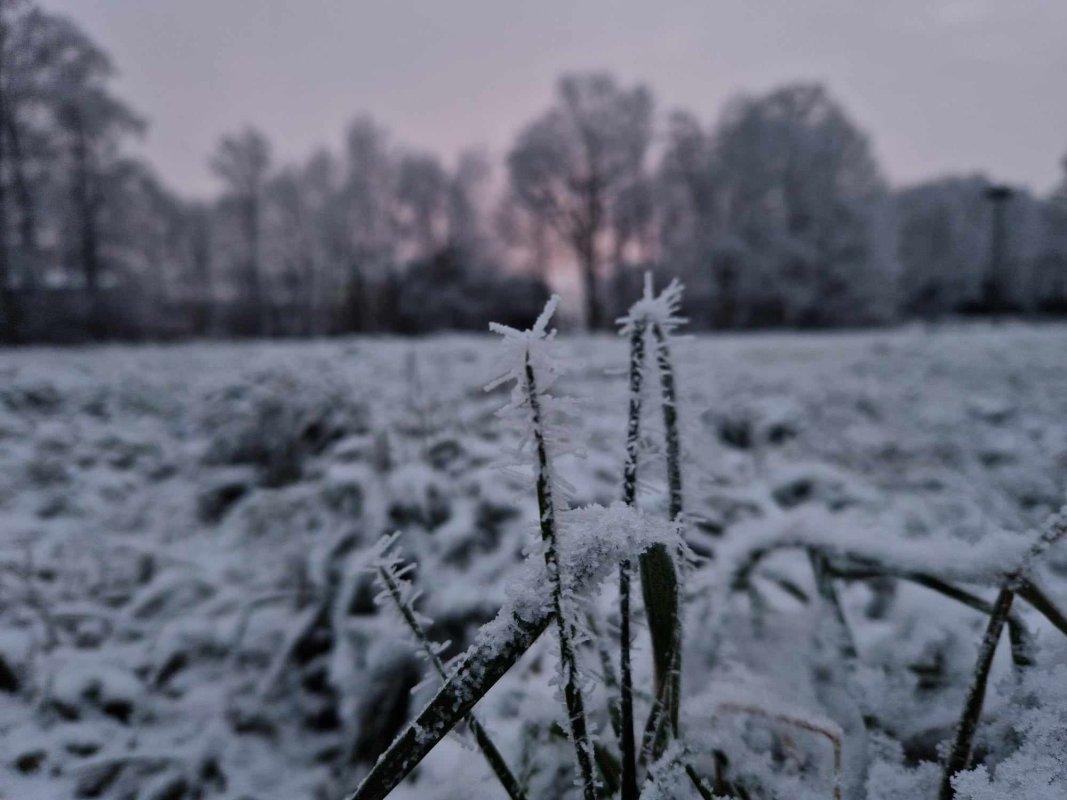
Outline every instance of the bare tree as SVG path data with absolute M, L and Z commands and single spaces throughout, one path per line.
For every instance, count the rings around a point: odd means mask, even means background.
M 237 210 L 238 222 L 243 242 L 243 262 L 240 270 L 242 291 L 251 315 L 251 333 L 262 334 L 267 333 L 265 282 L 261 266 L 261 204 L 263 190 L 270 164 L 270 148 L 265 136 L 253 128 L 247 128 L 241 134 L 223 137 L 211 161 L 211 167 L 226 184 L 227 191 Z
M 287 332 L 308 335 L 315 333 L 321 271 L 315 216 L 322 209 L 314 203 L 314 189 L 309 184 L 307 170 L 287 166 L 270 180 L 265 191 L 267 206 L 266 261 L 275 262 L 285 288 L 288 304 L 296 313 L 286 328 Z
M 487 233 L 483 228 L 483 221 L 486 214 L 488 185 L 491 174 L 491 166 L 487 156 L 479 150 L 471 149 L 460 154 L 455 168 L 449 179 L 446 216 L 448 221 L 448 245 L 475 258 L 482 256 L 487 244 Z
M 436 156 L 428 154 L 407 154 L 401 157 L 398 168 L 397 190 L 398 218 L 403 236 L 410 243 L 405 256 L 409 258 L 426 258 L 443 246 L 447 238 L 448 175 Z
M 96 339 L 106 332 L 101 293 L 104 270 L 101 230 L 102 182 L 116 160 L 119 141 L 123 135 L 143 130 L 144 124 L 124 103 L 110 92 L 108 84 L 114 73 L 110 58 L 75 25 L 65 18 L 57 17 L 53 19 L 53 66 L 49 90 L 52 95 L 60 132 L 70 161 L 70 194 L 77 241 L 76 250 L 89 300 L 89 333 Z
M 3 130 L 3 124 L 10 112 L 7 85 L 8 60 L 7 56 L 8 42 L 10 38 L 8 19 L 9 3 L 5 0 L 0 0 L 0 319 L 3 342 L 18 342 L 21 332 L 21 310 L 17 295 L 12 284 L 8 236 L 7 193 L 4 175 L 6 164 Z
M 568 75 L 559 80 L 555 104 L 522 131 L 507 160 L 513 197 L 530 213 L 543 220 L 578 260 L 585 299 L 587 325 L 594 330 L 604 323 L 598 286 L 602 254 L 612 230 L 611 221 L 622 193 L 640 179 L 652 131 L 652 97 L 643 86 L 622 90 L 610 75 L 599 73 Z
M 709 291 L 720 299 L 717 322 L 734 323 L 739 303 L 744 303 L 749 322 L 806 325 L 858 322 L 890 317 L 896 310 L 897 270 L 886 186 L 865 137 L 820 85 L 799 84 L 780 88 L 762 96 L 736 98 L 728 107 L 716 127 L 706 135 L 690 116 L 676 116 L 660 171 L 665 195 L 665 246 L 677 259 L 711 275 Z
M 347 264 L 347 299 L 348 328 L 358 330 L 370 330 L 380 327 L 383 319 L 388 313 L 388 297 L 384 304 L 370 302 L 369 293 L 386 291 L 398 258 L 397 168 L 396 157 L 389 145 L 386 131 L 368 116 L 360 116 L 350 125 L 346 145 L 347 168 L 338 196 L 342 234 L 343 257 Z
M 78 87 L 69 85 L 74 64 L 84 63 L 86 53 L 100 54 L 93 44 L 68 20 L 39 10 L 26 0 L 0 0 L 0 219 L 0 269 L 4 273 L 2 297 L 3 313 L 8 322 L 4 330 L 12 339 L 20 336 L 23 296 L 36 280 L 35 269 L 38 258 L 39 215 L 37 205 L 58 159 L 56 129 L 58 104 Z M 12 239 L 11 221 L 16 218 L 16 238 Z
M 187 230 L 186 246 L 188 250 L 186 281 L 188 287 L 189 307 L 191 315 L 190 325 L 192 333 L 197 336 L 205 336 L 212 332 L 214 320 L 214 289 L 212 265 L 212 215 L 210 207 L 206 203 L 196 202 L 188 207 L 186 218 Z
M 49 107 L 50 95 L 49 87 L 54 80 L 57 56 L 64 52 L 60 42 L 69 37 L 68 26 L 56 17 L 33 7 L 25 0 L 0 0 L 0 14 L 3 30 L 3 46 L 0 50 L 0 100 L 3 107 L 0 117 L 0 135 L 3 139 L 18 217 L 19 246 L 25 251 L 34 252 L 38 245 L 38 200 L 30 173 L 33 168 L 39 175 L 45 171 L 42 163 L 52 150 Z

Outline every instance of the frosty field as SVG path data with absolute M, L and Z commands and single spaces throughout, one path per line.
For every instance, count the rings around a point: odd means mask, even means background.
M 368 561 L 380 535 L 399 530 L 432 637 L 459 653 L 505 601 L 523 553 L 536 545 L 537 507 L 529 473 L 503 467 L 510 435 L 495 414 L 507 394 L 484 391 L 499 344 L 488 337 L 21 350 L 0 354 L 0 798 L 341 800 L 437 686 L 395 613 L 377 607 Z M 861 333 L 704 336 L 676 341 L 687 540 L 695 558 L 686 580 L 682 723 L 699 746 L 728 754 L 731 777 L 756 797 L 829 798 L 835 778 L 825 738 L 728 710 L 755 706 L 843 732 L 845 797 L 893 800 L 937 797 L 940 755 L 959 718 L 987 616 L 912 582 L 855 576 L 837 583 L 858 653 L 840 692 L 819 689 L 820 655 L 820 607 L 804 553 L 785 549 L 762 560 L 744 582 L 732 580 L 757 543 L 820 542 L 944 577 L 991 602 L 995 592 L 977 578 L 1010 562 L 1065 499 L 1067 484 L 1067 327 L 1007 325 L 919 327 Z M 1012 619 L 1033 638 L 1032 663 L 1021 670 L 1001 643 L 976 739 L 975 764 L 956 789 L 964 800 L 1067 797 L 1067 637 L 1021 600 Z M 578 797 L 554 679 L 553 641 L 546 634 L 476 709 L 533 798 Z M 626 342 L 612 337 L 562 337 L 560 350 L 570 371 L 561 386 L 579 399 L 574 438 L 586 452 L 559 465 L 579 505 L 619 500 L 626 429 Z M 504 797 L 464 732 L 444 740 L 397 792 L 399 798 Z M 667 513 L 658 411 L 647 405 L 639 504 L 651 513 Z M 1067 545 L 1060 541 L 1035 570 L 1058 608 L 1067 609 Z M 594 647 L 586 647 L 591 698 L 604 709 L 603 666 Z M 605 630 L 613 630 L 614 587 L 608 579 L 594 604 Z M 638 631 L 634 686 L 648 685 L 649 637 Z M 598 742 L 613 739 L 605 715 L 599 715 Z M 637 695 L 641 723 L 650 698 Z

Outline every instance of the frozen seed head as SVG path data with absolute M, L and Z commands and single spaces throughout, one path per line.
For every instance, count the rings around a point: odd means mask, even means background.
M 547 325 L 559 304 L 559 296 L 553 294 L 532 327 L 526 330 L 521 330 L 497 323 L 490 323 L 490 330 L 503 336 L 502 349 L 497 362 L 498 376 L 484 388 L 489 391 L 509 382 L 513 383 L 513 403 L 517 392 L 520 397 L 525 393 L 527 361 L 533 367 L 538 380 L 538 392 L 547 392 L 560 370 L 550 350 L 557 331 L 547 331 Z
M 559 303 L 559 295 L 553 295 L 531 328 L 523 331 L 493 322 L 489 328 L 503 337 L 496 367 L 498 376 L 484 388 L 488 391 L 509 383 L 511 389 L 509 401 L 496 413 L 520 434 L 520 442 L 529 445 L 539 433 L 552 457 L 581 452 L 572 444 L 571 425 L 574 419 L 574 402 L 572 398 L 558 396 L 552 392 L 564 370 L 554 351 L 555 330 L 548 330 L 548 324 Z M 557 478 L 562 493 L 561 500 L 566 494 L 566 486 Z M 535 419 L 534 399 L 539 411 L 539 418 Z
M 658 295 L 654 294 L 651 272 L 646 272 L 644 278 L 644 288 L 642 297 L 633 304 L 626 315 L 617 319 L 621 335 L 630 335 L 638 324 L 656 325 L 666 334 L 671 333 L 688 320 L 679 315 L 684 286 L 675 278 Z

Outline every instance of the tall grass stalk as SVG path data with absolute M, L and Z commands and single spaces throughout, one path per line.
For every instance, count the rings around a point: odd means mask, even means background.
M 377 569 L 378 577 L 396 606 L 403 619 L 422 648 L 429 663 L 443 681 L 447 681 L 448 674 L 437 650 L 427 634 L 414 610 L 405 597 L 395 572 L 384 564 L 378 564 Z M 466 721 L 474 736 L 477 745 L 483 754 L 487 763 L 511 800 L 526 800 L 526 796 L 519 782 L 511 771 L 499 750 L 472 711 L 466 715 Z
M 651 548 L 640 560 L 644 598 L 653 642 L 656 698 L 664 705 L 670 734 L 677 737 L 680 691 L 681 640 L 680 594 L 678 574 L 673 556 L 663 545 Z M 670 520 L 679 522 L 683 509 L 676 387 L 668 337 L 662 323 L 658 320 L 651 323 L 651 331 L 656 343 L 655 354 L 659 374 L 665 439 L 665 448 Z M 667 743 L 656 737 L 653 753 L 657 758 Z
M 850 628 L 834 584 L 827 557 L 817 550 L 809 548 L 808 555 L 811 565 L 817 594 L 824 605 L 832 613 L 837 655 L 845 665 L 850 667 L 855 665 L 858 654 L 854 636 Z
M 934 575 L 893 568 L 883 565 L 866 564 L 861 567 L 846 567 L 830 566 L 830 573 L 835 577 L 850 580 L 861 580 L 886 577 L 910 582 L 924 587 L 976 610 L 988 616 L 993 613 L 993 604 L 967 590 L 962 589 Z M 1007 622 L 1012 657 L 1015 667 L 1022 668 L 1033 665 L 1033 640 L 1021 617 L 1012 609 L 1007 618 Z M 1022 595 L 1021 591 L 1016 593 Z
M 354 792 L 349 794 L 345 800 L 383 800 L 421 761 L 446 734 L 472 710 L 474 706 L 538 639 L 551 624 L 553 616 L 547 604 L 530 619 L 514 616 L 503 640 L 497 637 L 477 640 L 441 689 L 380 757 Z
M 969 767 L 973 749 L 973 741 L 984 703 L 989 674 L 997 645 L 1011 609 L 1015 594 L 1009 586 L 1005 586 L 1000 591 L 995 601 L 980 648 L 973 679 L 968 689 L 960 722 L 957 727 L 955 740 L 944 765 L 939 795 L 940 800 L 951 800 L 956 794 L 951 780 L 955 774 Z
M 624 500 L 632 505 L 636 489 L 637 449 L 640 424 L 642 371 L 644 366 L 646 338 L 650 332 L 655 342 L 655 358 L 658 369 L 664 429 L 670 521 L 678 523 L 682 513 L 682 488 L 675 380 L 668 335 L 685 320 L 677 316 L 683 287 L 674 280 L 657 296 L 653 292 L 651 273 L 646 273 L 643 295 L 619 321 L 624 334 L 630 334 L 630 399 L 626 465 L 624 473 Z M 643 598 L 652 642 L 653 660 L 653 705 L 645 730 L 638 767 L 651 758 L 658 760 L 665 750 L 669 739 L 677 736 L 680 687 L 681 632 L 679 575 L 674 555 L 664 545 L 657 545 L 644 552 L 639 559 Z M 629 589 L 629 564 L 619 573 L 624 627 L 628 627 Z M 629 658 L 629 641 L 623 637 L 623 659 Z
M 985 633 L 980 646 L 973 679 L 968 689 L 953 745 L 945 761 L 938 800 L 952 800 L 956 794 L 951 779 L 959 772 L 969 768 L 973 751 L 973 741 L 984 703 L 990 670 L 1001 633 L 1010 616 L 1012 604 L 1017 590 L 1030 591 L 1032 587 L 1028 575 L 1039 557 L 1061 538 L 1067 535 L 1067 517 L 1062 511 L 1050 518 L 1018 568 L 1009 573 L 994 602 Z
M 627 559 L 621 563 L 619 584 L 620 604 L 620 751 L 622 758 L 621 800 L 638 800 L 637 763 L 634 738 L 633 691 L 631 657 L 631 561 Z M 641 407 L 642 403 L 641 395 L 645 354 L 644 349 L 646 325 L 643 320 L 636 320 L 630 337 L 629 398 L 626 452 L 623 480 L 623 502 L 633 506 L 636 496 Z
M 551 470 L 545 438 L 544 422 L 534 369 L 527 350 L 525 361 L 526 395 L 530 408 L 532 428 L 537 461 L 537 494 L 541 533 L 547 575 L 551 586 L 552 606 L 557 626 L 564 697 L 585 800 L 596 800 L 596 787 L 593 771 L 593 757 L 574 643 L 575 633 L 572 621 L 568 619 L 564 607 L 564 594 L 559 564 L 556 511 Z

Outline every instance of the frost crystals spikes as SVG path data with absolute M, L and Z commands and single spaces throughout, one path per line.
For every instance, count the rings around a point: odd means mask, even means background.
M 473 707 L 556 619 L 561 635 L 562 682 L 572 725 L 586 797 L 593 798 L 592 755 L 583 707 L 573 713 L 574 698 L 582 698 L 574 646 L 578 631 L 574 609 L 584 596 L 591 594 L 625 560 L 635 560 L 652 549 L 679 553 L 685 548 L 677 523 L 653 518 L 620 501 L 606 508 L 594 506 L 565 510 L 562 506 L 564 486 L 551 469 L 554 457 L 570 448 L 562 426 L 545 424 L 556 420 L 567 404 L 549 393 L 560 373 L 547 348 L 553 339 L 545 328 L 557 301 L 552 300 L 531 331 L 522 332 L 496 325 L 493 329 L 504 335 L 506 351 L 502 378 L 492 385 L 513 381 L 511 400 L 499 415 L 517 421 L 525 445 L 534 444 L 544 555 L 531 554 L 510 583 L 507 600 L 495 619 L 482 627 L 470 648 L 460 657 L 444 685 L 386 750 L 347 800 L 382 800 Z
M 622 800 L 637 800 L 636 756 L 633 727 L 633 695 L 631 653 L 631 561 L 627 559 L 620 564 L 619 573 L 620 619 L 620 708 L 619 745 L 622 758 Z M 626 452 L 623 479 L 623 502 L 630 506 L 634 505 L 636 497 L 644 359 L 645 319 L 641 317 L 630 320 L 626 326 L 630 337 L 629 394 Z M 651 293 L 650 281 L 646 277 L 646 296 Z
M 559 376 L 559 369 L 548 350 L 555 333 L 546 333 L 546 326 L 558 303 L 558 296 L 553 295 L 531 330 L 523 332 L 501 325 L 492 325 L 490 329 L 504 336 L 507 350 L 504 374 L 493 385 L 513 381 L 511 402 L 500 411 L 501 416 L 518 420 L 524 442 L 531 441 L 535 450 L 540 527 L 546 571 L 551 588 L 552 606 L 557 626 L 564 698 L 583 787 L 584 800 L 596 800 L 596 786 L 593 774 L 593 759 L 575 646 L 577 632 L 573 610 L 568 607 L 568 591 L 561 580 L 557 524 L 561 486 L 553 471 L 555 457 L 565 441 L 553 427 L 547 424 L 547 417 L 560 408 L 559 399 L 549 393 Z
M 439 653 L 442 647 L 432 642 L 424 628 L 425 620 L 415 611 L 414 604 L 417 596 L 407 576 L 413 568 L 412 564 L 402 565 L 394 547 L 398 534 L 382 539 L 378 546 L 380 555 L 373 565 L 382 592 L 375 600 L 383 606 L 387 598 L 391 600 L 420 647 L 427 661 L 443 682 L 448 680 L 448 675 Z M 511 800 L 527 800 L 523 790 L 498 749 L 474 714 L 470 712 L 466 717 L 467 723 L 488 764 Z
M 650 331 L 655 342 L 655 357 L 659 375 L 664 426 L 670 520 L 678 523 L 683 511 L 676 392 L 669 337 L 686 320 L 679 316 L 683 287 L 675 278 L 659 295 L 654 295 L 651 274 L 646 272 L 643 295 L 618 322 L 622 334 L 631 336 L 631 399 L 626 468 L 624 474 L 624 498 L 632 503 L 631 480 L 636 480 L 636 448 L 631 454 L 631 440 L 635 448 L 640 422 L 640 399 L 634 400 L 634 392 L 640 392 L 640 372 L 644 358 L 644 333 Z M 654 547 L 640 557 L 640 568 L 643 594 L 652 642 L 656 700 L 644 736 L 641 756 L 659 758 L 670 735 L 677 736 L 680 692 L 681 622 L 678 571 L 671 553 L 664 547 Z M 620 575 L 622 626 L 628 627 L 629 574 L 625 569 Z M 628 658 L 628 643 L 624 635 L 622 657 L 624 671 Z M 624 729 L 623 753 L 626 748 Z M 624 710 L 626 688 L 624 679 Z

